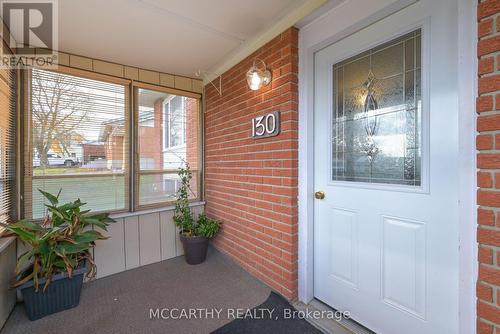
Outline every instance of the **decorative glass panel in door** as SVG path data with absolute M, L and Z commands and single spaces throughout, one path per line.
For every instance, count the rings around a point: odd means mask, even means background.
M 333 65 L 333 82 L 332 167 L 332 180 L 339 181 L 396 184 L 414 186 L 421 186 L 421 116 L 422 112 L 421 93 L 421 32 L 418 30 Z

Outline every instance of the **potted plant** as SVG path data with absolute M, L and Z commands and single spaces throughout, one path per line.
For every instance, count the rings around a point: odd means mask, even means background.
M 190 183 L 193 176 L 188 163 L 185 168 L 180 168 L 178 174 L 181 180 L 181 184 L 177 192 L 177 196 L 174 213 L 173 220 L 175 224 L 180 230 L 180 239 L 182 243 L 186 262 L 193 265 L 201 263 L 205 261 L 208 248 L 209 239 L 219 232 L 221 222 L 217 220 L 208 218 L 204 213 L 200 214 L 196 222 L 189 204 L 189 193 L 191 192 Z
M 1 237 L 15 236 L 28 246 L 28 250 L 19 256 L 16 267 L 16 281 L 13 287 L 17 287 L 22 294 L 27 315 L 30 320 L 35 320 L 50 314 L 77 306 L 79 302 L 84 276 L 90 279 L 95 278 L 96 268 L 91 251 L 96 240 L 108 239 L 95 229 L 105 230 L 109 223 L 114 222 L 107 214 L 90 214 L 90 210 L 82 210 L 83 203 L 79 200 L 60 205 L 59 200 L 60 191 L 56 196 L 46 192 L 39 190 L 50 204 L 46 204 L 49 213 L 41 224 L 27 220 L 21 220 L 12 224 L 2 224 L 7 233 Z

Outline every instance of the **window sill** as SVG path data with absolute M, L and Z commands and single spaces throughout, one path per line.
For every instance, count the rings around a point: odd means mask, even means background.
M 175 206 L 176 205 L 168 205 L 170 206 L 166 206 L 152 209 L 146 209 L 133 212 L 125 212 L 113 214 L 110 215 L 111 218 L 116 219 L 124 218 L 142 215 L 145 214 L 161 212 L 166 211 L 170 211 L 174 210 Z M 206 201 L 195 201 L 197 202 L 192 202 L 188 205 L 191 207 L 201 206 L 205 205 Z

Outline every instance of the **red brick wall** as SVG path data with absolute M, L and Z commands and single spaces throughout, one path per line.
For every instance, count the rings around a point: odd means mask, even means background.
M 159 170 L 163 169 L 163 155 L 162 151 L 163 143 L 163 104 L 164 98 L 159 98 L 154 104 L 154 118 L 152 127 L 138 125 L 139 151 L 140 159 L 151 159 L 154 161 L 153 168 Z
M 83 153 L 83 163 L 89 163 L 93 157 L 106 157 L 106 150 L 104 144 L 84 144 L 82 145 Z
M 477 201 L 479 206 L 478 211 L 478 226 L 477 237 L 479 245 L 478 253 L 479 261 L 479 278 L 477 284 L 477 311 L 478 315 L 477 330 L 478 334 L 500 334 L 500 328 L 500 57 L 498 53 L 500 49 L 500 0 L 488 0 L 478 2 L 478 72 L 479 76 L 477 105 L 476 110 L 478 114 L 476 143 L 478 152 L 477 161 L 478 168 L 477 181 L 478 186 Z
M 205 185 L 206 211 L 208 215 L 223 220 L 223 229 L 214 241 L 216 247 L 233 258 L 248 271 L 288 298 L 293 299 L 297 293 L 297 185 L 298 163 L 297 157 L 298 101 L 298 29 L 289 28 L 246 59 L 222 75 L 222 97 L 211 84 L 206 86 L 205 131 Z M 280 110 L 282 133 L 276 137 L 256 140 L 251 138 L 251 118 Z M 247 87 L 246 74 L 255 58 L 262 59 L 272 71 L 273 76 L 271 84 L 257 91 L 252 91 Z

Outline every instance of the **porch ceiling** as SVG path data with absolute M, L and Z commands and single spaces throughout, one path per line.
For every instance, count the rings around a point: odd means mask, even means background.
M 66 52 L 149 69 L 193 77 L 196 71 L 211 69 L 222 61 L 224 57 L 240 48 L 249 40 L 261 34 L 283 17 L 312 0 L 254 0 L 250 1 L 216 0 L 209 1 L 189 0 L 59 0 L 59 50 Z

